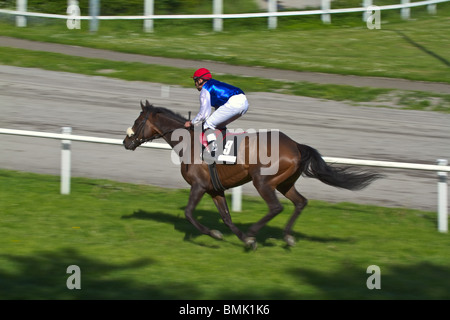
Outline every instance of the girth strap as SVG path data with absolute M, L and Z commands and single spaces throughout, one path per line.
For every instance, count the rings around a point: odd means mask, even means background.
M 216 166 L 216 164 L 215 162 L 209 165 L 208 166 L 213 186 L 216 191 L 222 191 L 226 190 L 221 183 L 219 178 Z

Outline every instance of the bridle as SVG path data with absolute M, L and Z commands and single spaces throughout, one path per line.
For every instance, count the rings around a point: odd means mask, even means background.
M 137 137 L 132 140 L 136 142 L 140 145 L 146 142 L 153 141 L 154 139 L 158 139 L 163 137 L 168 134 L 180 128 L 177 128 L 171 129 L 162 133 L 159 133 L 149 138 L 144 138 L 144 135 L 145 125 L 150 115 L 150 110 L 147 110 L 144 118 L 140 124 L 138 126 L 132 136 L 133 136 Z M 136 138 L 140 136 L 142 136 L 142 138 Z

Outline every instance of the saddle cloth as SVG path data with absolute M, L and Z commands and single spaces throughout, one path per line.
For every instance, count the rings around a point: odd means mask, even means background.
M 215 130 L 217 146 L 217 152 L 216 150 L 217 159 L 216 164 L 235 164 L 237 160 L 237 153 L 238 147 L 241 141 L 240 136 L 244 136 L 245 132 L 236 133 L 230 132 L 226 129 L 220 130 Z M 205 132 L 201 132 L 200 141 L 204 148 L 208 148 L 208 144 Z

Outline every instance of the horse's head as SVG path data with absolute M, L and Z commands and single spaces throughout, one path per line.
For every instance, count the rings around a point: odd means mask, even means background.
M 129 150 L 134 150 L 143 143 L 154 139 L 160 134 L 151 122 L 152 112 L 152 104 L 151 106 L 147 100 L 145 106 L 141 103 L 141 108 L 142 110 L 139 116 L 135 121 L 132 127 L 128 128 L 126 131 L 126 136 L 123 142 L 124 147 Z

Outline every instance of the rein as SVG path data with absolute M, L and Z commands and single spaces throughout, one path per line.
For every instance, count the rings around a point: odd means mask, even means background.
M 171 133 L 176 130 L 179 129 L 183 128 L 181 126 L 180 128 L 176 128 L 172 129 L 160 134 L 158 134 L 153 137 L 149 139 L 145 139 L 147 140 L 144 142 L 155 140 L 153 139 L 158 139 L 163 137 L 167 134 Z

